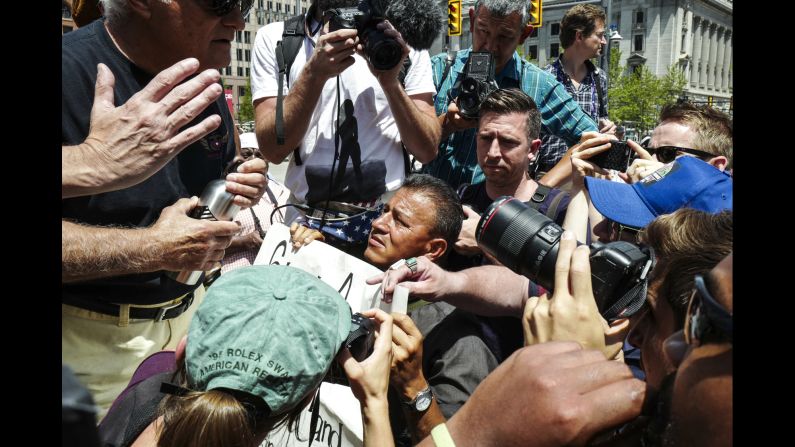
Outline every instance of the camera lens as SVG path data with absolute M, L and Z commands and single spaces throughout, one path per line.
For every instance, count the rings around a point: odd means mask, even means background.
M 504 265 L 514 271 L 530 278 L 547 289 L 552 289 L 554 285 L 554 269 L 559 247 L 559 241 L 563 229 L 546 216 L 513 197 L 503 196 L 492 203 L 483 214 L 476 230 L 476 239 L 483 250 L 494 256 Z
M 373 28 L 369 28 L 362 36 L 364 42 L 365 52 L 374 68 L 378 70 L 389 70 L 396 66 L 400 61 L 402 57 L 402 48 L 398 42 L 394 39 Z

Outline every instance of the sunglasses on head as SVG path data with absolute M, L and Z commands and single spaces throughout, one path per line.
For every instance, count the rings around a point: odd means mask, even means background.
M 662 146 L 655 148 L 651 148 L 644 146 L 644 148 L 652 155 L 656 154 L 657 160 L 663 163 L 668 163 L 674 161 L 677 156 L 681 153 L 690 154 L 702 159 L 707 159 L 715 157 L 715 155 L 707 152 L 695 149 L 673 146 Z
M 216 15 L 222 17 L 228 14 L 237 6 L 238 6 L 244 18 L 247 18 L 255 0 L 202 0 L 202 3 L 212 12 Z
M 689 303 L 685 321 L 684 334 L 686 342 L 690 345 L 695 347 L 705 343 L 732 342 L 733 338 L 733 316 L 722 305 L 717 302 L 709 291 L 702 275 L 695 275 L 694 282 L 694 289 Z

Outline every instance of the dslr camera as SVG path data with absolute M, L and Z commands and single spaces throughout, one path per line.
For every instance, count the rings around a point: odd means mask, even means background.
M 549 290 L 554 288 L 555 265 L 558 254 L 560 238 L 564 230 L 548 217 L 513 197 L 503 196 L 494 201 L 483 214 L 476 229 L 476 239 L 480 247 L 515 272 L 523 275 Z M 641 248 L 624 240 L 606 243 L 596 242 L 590 245 L 591 252 L 590 259 L 593 292 L 600 313 L 608 322 L 621 318 L 629 317 L 641 308 L 646 298 L 647 276 L 653 265 L 653 257 L 647 248 Z
M 625 173 L 631 162 L 631 156 L 635 152 L 627 145 L 629 144 L 625 141 L 610 140 L 611 146 L 606 150 L 594 156 L 587 160 L 604 169 L 613 169 Z
M 341 29 L 356 29 L 362 43 L 365 53 L 371 64 L 378 70 L 389 70 L 396 66 L 402 59 L 402 47 L 395 39 L 387 36 L 376 28 L 384 19 L 385 8 L 381 0 L 360 0 L 356 7 L 337 8 L 326 10 L 323 15 L 329 20 L 329 31 L 335 31 Z
M 493 55 L 489 52 L 472 52 L 464 68 L 463 76 L 460 82 L 460 88 L 457 99 L 457 103 L 460 115 L 468 119 L 476 119 L 479 117 L 480 107 L 484 99 L 493 91 L 499 89 L 495 79 L 495 63 Z
M 354 313 L 351 318 L 351 330 L 344 344 L 349 350 L 353 358 L 360 362 L 364 360 L 373 352 L 375 337 L 375 326 L 373 321 L 359 313 Z

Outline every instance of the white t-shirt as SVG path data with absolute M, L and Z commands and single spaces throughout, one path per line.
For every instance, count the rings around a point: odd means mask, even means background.
M 380 85 L 369 69 L 365 59 L 355 53 L 355 63 L 340 75 L 339 89 L 340 105 L 348 99 L 353 107 L 360 158 L 352 155 L 347 161 L 347 169 L 352 176 L 356 163 L 360 174 L 370 182 L 378 181 L 381 176 L 385 191 L 392 191 L 399 188 L 405 176 L 405 170 L 400 135 L 386 97 Z M 299 151 L 302 165 L 297 167 L 294 157 L 290 161 L 284 183 L 291 190 L 295 200 L 301 204 L 318 197 L 326 197 L 334 154 L 334 124 L 336 119 L 337 79 L 332 77 L 326 83 L 311 117 L 310 122 Z M 280 22 L 267 25 L 257 32 L 251 65 L 252 100 L 278 96 L 278 66 L 275 54 L 276 43 L 281 39 L 284 23 Z M 432 65 L 427 51 L 416 51 L 412 49 L 410 53 L 411 65 L 404 82 L 407 96 L 426 93 L 436 94 L 432 76 Z M 284 87 L 284 96 L 300 75 L 321 32 L 319 32 L 312 38 L 307 37 L 298 52 Z M 338 182 L 339 162 L 335 168 L 334 181 Z M 313 20 L 312 29 L 318 25 Z M 307 166 L 311 172 L 307 178 Z M 348 125 L 348 133 L 352 132 Z

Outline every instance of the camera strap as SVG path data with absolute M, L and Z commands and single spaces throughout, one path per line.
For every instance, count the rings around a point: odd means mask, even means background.
M 604 95 L 601 83 L 601 78 L 600 73 L 597 67 L 593 73 L 593 77 L 595 84 L 597 95 L 599 107 L 598 115 L 597 120 L 598 125 L 598 119 L 602 117 L 607 117 L 607 113 L 605 109 L 604 100 Z
M 654 250 L 650 247 L 648 247 L 649 258 L 640 276 L 639 281 L 608 309 L 603 314 L 604 318 L 609 322 L 619 318 L 627 318 L 632 316 L 644 306 L 647 300 L 647 295 L 649 278 L 649 274 L 654 267 L 656 260 Z
M 283 101 L 284 99 L 283 88 L 285 77 L 289 86 L 289 76 L 292 65 L 302 44 L 305 37 L 305 16 L 301 14 L 293 17 L 285 21 L 282 36 L 282 40 L 278 41 L 275 50 L 279 70 L 278 83 L 278 91 L 276 108 L 275 125 L 277 144 L 284 145 L 285 139 L 283 109 Z

